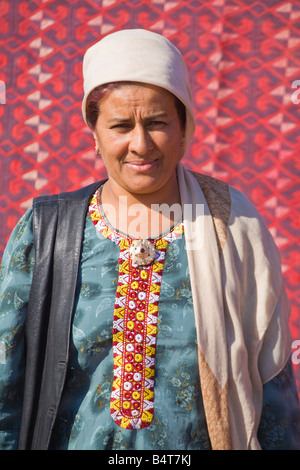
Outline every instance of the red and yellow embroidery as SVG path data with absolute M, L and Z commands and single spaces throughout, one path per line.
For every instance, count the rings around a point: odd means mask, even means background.
M 111 415 L 114 421 L 121 427 L 125 429 L 140 429 L 149 426 L 153 418 L 154 412 L 154 381 L 158 307 L 166 248 L 168 244 L 182 235 L 183 231 L 183 224 L 178 224 L 166 235 L 151 241 L 154 243 L 156 252 L 154 261 L 150 265 L 144 266 L 139 266 L 133 263 L 130 254 L 130 247 L 135 240 L 125 236 L 108 226 L 101 211 L 98 191 L 94 194 L 89 207 L 89 212 L 96 229 L 105 237 L 117 244 L 120 248 L 119 261 L 119 275 L 114 308 L 113 325 L 113 339 L 114 377 L 110 403 Z

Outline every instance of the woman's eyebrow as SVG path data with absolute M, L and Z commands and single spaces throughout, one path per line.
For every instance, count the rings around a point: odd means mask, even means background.
M 156 113 L 149 115 L 148 115 L 142 118 L 143 121 L 151 121 L 159 119 L 167 118 L 168 114 L 165 112 L 158 112 L 160 113 Z M 132 119 L 131 117 L 127 118 L 119 117 L 114 117 L 108 121 L 109 124 L 120 123 L 128 123 L 132 121 Z
M 154 120 L 167 118 L 168 114 L 165 112 L 160 112 L 158 113 L 157 113 L 147 116 L 144 118 L 142 118 L 146 121 L 152 121 Z
M 131 122 L 131 118 L 122 118 L 115 117 L 113 118 L 109 120 L 108 119 L 108 124 L 123 123 L 127 123 Z

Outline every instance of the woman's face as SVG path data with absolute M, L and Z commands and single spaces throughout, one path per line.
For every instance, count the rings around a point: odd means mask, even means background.
M 139 194 L 151 194 L 158 191 L 175 188 L 177 184 L 176 173 L 176 166 L 182 157 L 184 152 L 182 144 L 184 136 L 184 132 L 181 126 L 173 95 L 160 87 L 153 86 L 132 84 L 133 85 L 124 85 L 109 92 L 100 101 L 100 112 L 94 132 L 95 139 L 108 173 L 109 181 L 118 190 L 122 193 Z

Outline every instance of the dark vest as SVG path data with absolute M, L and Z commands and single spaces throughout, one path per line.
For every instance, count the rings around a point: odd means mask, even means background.
M 25 345 L 26 365 L 23 410 L 19 445 L 19 449 L 46 450 L 49 446 L 53 427 L 56 417 L 65 381 L 69 357 L 69 345 L 75 295 L 82 245 L 82 240 L 89 202 L 92 195 L 96 189 L 102 182 L 98 182 L 77 191 L 36 198 L 33 203 L 33 226 L 35 245 L 35 264 L 26 320 L 25 329 Z

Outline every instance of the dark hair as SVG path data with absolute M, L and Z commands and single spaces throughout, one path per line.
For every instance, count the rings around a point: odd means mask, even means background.
M 107 84 L 101 85 L 93 89 L 88 96 L 86 104 L 86 118 L 88 126 L 94 131 L 95 128 L 100 111 L 99 104 L 101 100 L 107 93 L 124 85 L 130 85 L 135 84 L 138 82 L 124 81 L 118 82 L 112 82 Z M 174 95 L 175 103 L 179 118 L 182 129 L 184 130 L 186 125 L 186 109 L 184 104 Z

